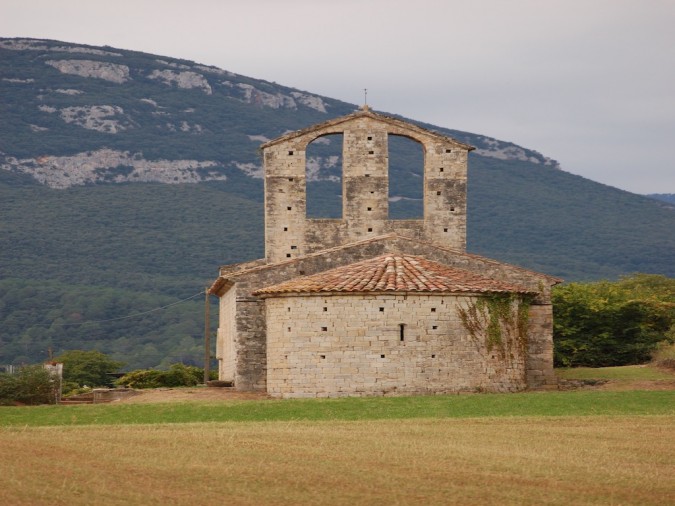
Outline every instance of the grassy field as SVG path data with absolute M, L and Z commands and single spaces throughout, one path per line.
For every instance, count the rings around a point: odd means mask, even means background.
M 71 427 L 7 428 L 0 430 L 0 503 L 15 505 L 89 505 L 218 504 L 243 505 L 275 504 L 378 505 L 403 504 L 672 504 L 675 500 L 673 429 L 675 416 L 599 416 L 595 417 L 528 417 L 302 422 L 243 422 Z
M 597 391 L 579 390 L 564 392 L 531 392 L 512 394 L 498 394 L 398 397 L 285 400 L 228 401 L 215 403 L 195 402 L 152 404 L 128 404 L 124 403 L 70 406 L 0 407 L 0 426 L 22 426 L 119 425 L 169 423 L 273 421 L 342 421 L 425 418 L 459 418 L 531 416 L 651 415 L 675 415 L 675 391 Z
M 622 504 L 651 505 L 675 504 L 675 438 L 675 390 L 641 390 L 619 391 L 578 390 L 574 391 L 415 397 L 314 400 L 233 400 L 216 403 L 188 401 L 158 404 L 128 403 L 80 406 L 0 407 L 0 505 L 159 505 L 226 504 L 230 505 L 291 504 L 334 505 L 449 504 L 588 505 Z

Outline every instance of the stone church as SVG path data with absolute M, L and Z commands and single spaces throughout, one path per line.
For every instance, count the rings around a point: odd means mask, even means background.
M 239 391 L 266 391 L 274 397 L 320 397 L 423 394 L 481 391 L 512 391 L 553 386 L 551 287 L 561 280 L 466 252 L 467 156 L 473 147 L 409 123 L 373 112 L 365 105 L 357 112 L 279 137 L 263 144 L 265 201 L 265 259 L 224 266 L 209 291 L 220 298 L 216 353 L 220 380 L 231 381 Z M 306 146 L 322 136 L 343 135 L 343 207 L 341 219 L 310 219 L 306 217 Z M 424 154 L 424 219 L 399 221 L 388 217 L 388 136 L 402 136 L 420 143 Z

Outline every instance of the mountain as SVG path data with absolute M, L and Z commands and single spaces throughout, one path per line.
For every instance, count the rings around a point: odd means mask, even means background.
M 129 367 L 164 365 L 173 360 L 199 363 L 203 318 L 203 288 L 216 274 L 219 265 L 263 256 L 261 141 L 354 111 L 355 105 L 189 61 L 125 50 L 34 39 L 0 39 L 0 364 L 44 359 L 48 349 L 97 348 L 129 363 Z M 468 251 L 573 280 L 611 278 L 637 271 L 675 276 L 675 212 L 664 203 L 602 185 L 563 171 L 556 162 L 533 150 L 481 135 L 418 123 L 477 147 L 469 159 Z M 340 213 L 340 136 L 332 136 L 313 143 L 308 158 L 308 215 L 330 217 Z M 395 219 L 421 215 L 421 149 L 413 142 L 393 137 L 390 152 L 390 213 Z
M 675 194 L 667 194 L 663 193 L 665 194 L 652 194 L 646 195 L 647 197 L 664 202 L 668 203 L 669 204 L 675 204 Z

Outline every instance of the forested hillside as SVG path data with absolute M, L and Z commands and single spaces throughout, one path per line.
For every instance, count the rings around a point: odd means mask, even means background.
M 123 50 L 26 39 L 0 39 L 0 364 L 44 359 L 48 349 L 97 348 L 134 367 L 150 367 L 176 360 L 200 363 L 204 299 L 197 296 L 215 277 L 219 265 L 263 256 L 262 182 L 259 144 L 288 130 L 302 128 L 355 110 L 354 105 L 187 61 Z M 675 213 L 667 204 L 598 184 L 560 170 L 555 162 L 530 149 L 475 134 L 424 125 L 478 147 L 469 160 L 468 250 L 571 280 L 610 279 L 636 271 L 675 276 Z M 309 215 L 333 216 L 340 211 L 340 137 L 312 144 L 308 164 Z M 400 218 L 420 215 L 422 152 L 415 143 L 400 141 L 390 147 L 390 215 Z M 138 317 L 133 315 L 182 301 L 194 298 Z

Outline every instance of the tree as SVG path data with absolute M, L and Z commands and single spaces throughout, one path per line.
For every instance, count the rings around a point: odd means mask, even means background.
M 55 361 L 63 363 L 63 379 L 64 383 L 75 384 L 80 387 L 86 385 L 91 387 L 104 386 L 110 386 L 112 383 L 109 373 L 117 372 L 125 363 L 113 360 L 106 355 L 98 351 L 69 350 L 54 359 Z
M 52 404 L 56 402 L 56 394 L 59 388 L 58 381 L 50 372 L 40 365 L 22 367 L 19 372 L 15 375 L 4 373 L 0 373 L 0 405 L 10 405 L 16 403 L 32 405 L 41 404 Z
M 662 276 L 638 274 L 615 282 L 573 283 L 554 288 L 553 296 L 554 322 L 554 356 L 556 366 L 613 366 L 644 363 L 649 360 L 652 353 L 660 342 L 672 342 L 675 338 L 675 280 Z

